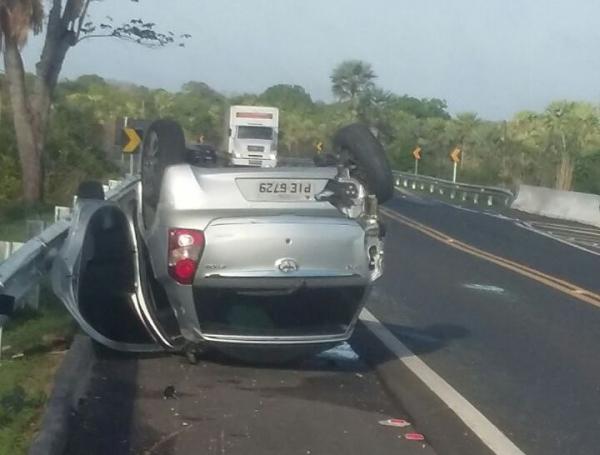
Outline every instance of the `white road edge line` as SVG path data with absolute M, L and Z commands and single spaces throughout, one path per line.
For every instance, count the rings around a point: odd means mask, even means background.
M 389 349 L 395 354 L 402 363 L 455 413 L 496 455 L 525 455 L 518 447 L 478 410 L 417 356 L 413 353 L 397 338 L 367 309 L 363 309 L 360 315 L 360 319 L 371 332 Z

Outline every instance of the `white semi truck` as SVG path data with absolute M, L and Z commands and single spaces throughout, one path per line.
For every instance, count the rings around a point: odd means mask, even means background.
M 229 121 L 229 133 L 227 147 L 230 163 L 237 166 L 271 167 L 275 167 L 277 163 L 277 146 L 279 123 L 279 112 L 278 108 L 259 106 L 238 106 L 230 106 Z

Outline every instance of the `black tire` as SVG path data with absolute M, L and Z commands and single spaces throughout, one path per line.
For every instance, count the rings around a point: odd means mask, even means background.
M 153 122 L 145 132 L 141 155 L 142 206 L 142 216 L 144 225 L 147 229 L 153 223 L 160 195 L 160 191 L 164 170 L 168 166 L 185 162 L 186 154 L 186 147 L 184 133 L 179 124 L 172 120 L 162 119 Z
M 78 199 L 83 199 L 104 200 L 105 196 L 103 187 L 101 183 L 97 181 L 84 181 L 79 184 L 77 191 L 77 195 Z
M 381 204 L 392 198 L 394 189 L 391 168 L 384 149 L 381 144 L 374 136 L 366 125 L 360 123 L 356 123 L 344 127 L 337 131 L 333 139 L 334 146 L 340 155 L 342 164 L 351 166 L 351 175 L 359 180 L 365 185 L 369 192 L 375 195 Z

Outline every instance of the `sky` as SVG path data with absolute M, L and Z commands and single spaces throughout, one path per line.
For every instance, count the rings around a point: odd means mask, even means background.
M 522 110 L 541 110 L 553 100 L 566 99 L 600 102 L 600 2 L 592 0 L 358 0 L 168 0 L 104 0 L 91 3 L 90 18 L 102 21 L 108 14 L 118 23 L 134 17 L 157 23 L 159 29 L 192 34 L 184 49 L 176 46 L 155 50 L 112 39 L 86 40 L 69 51 L 61 77 L 68 78 L 94 73 L 106 78 L 173 90 L 190 80 L 202 81 L 225 94 L 260 92 L 275 83 L 301 84 L 317 100 L 332 101 L 330 77 L 333 66 L 346 59 L 362 59 L 372 64 L 379 86 L 395 93 L 419 97 L 434 97 L 446 100 L 451 113 L 476 112 L 480 117 L 494 120 L 508 118 Z M 26 65 L 31 71 L 40 52 L 42 39 L 35 36 L 24 50 Z

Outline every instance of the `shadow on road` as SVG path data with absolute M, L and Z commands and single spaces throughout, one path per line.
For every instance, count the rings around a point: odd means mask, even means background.
M 83 454 L 90 455 L 131 455 L 133 446 L 131 437 L 134 432 L 139 433 L 139 429 L 133 430 L 134 408 L 137 397 L 138 363 L 142 357 L 138 355 L 121 353 L 96 346 L 97 360 L 94 365 L 87 393 L 79 400 L 78 407 L 72 414 L 70 436 L 64 453 L 71 455 Z M 160 439 L 160 434 L 150 428 L 144 428 L 145 437 L 152 439 Z M 160 454 L 169 454 L 168 447 L 164 446 Z
M 434 324 L 420 328 L 393 324 L 384 324 L 412 353 L 418 356 L 426 355 L 446 348 L 454 342 L 469 336 L 471 331 L 463 327 L 451 324 Z M 384 364 L 398 360 L 397 355 L 388 350 L 378 338 L 360 322 L 351 341 L 352 347 L 357 353 L 370 367 L 377 369 Z
M 420 328 L 402 325 L 386 324 L 384 325 L 417 356 L 434 352 L 444 348 L 457 340 L 470 336 L 470 331 L 464 327 L 452 324 L 434 324 Z

